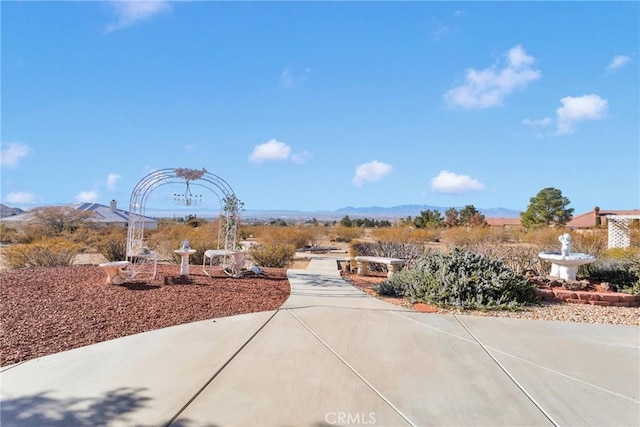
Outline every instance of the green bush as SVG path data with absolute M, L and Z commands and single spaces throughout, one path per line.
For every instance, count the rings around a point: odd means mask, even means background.
M 12 268 L 52 267 L 63 266 L 68 266 L 75 255 L 81 252 L 83 246 L 63 238 L 45 238 L 28 244 L 19 244 L 11 245 L 3 251 L 3 257 L 7 264 Z
M 296 249 L 295 245 L 291 244 L 271 243 L 265 243 L 252 246 L 249 250 L 249 255 L 258 266 L 265 267 L 285 268 L 292 264 L 295 255 Z
M 414 261 L 412 265 L 394 274 L 392 278 L 387 279 L 377 286 L 376 290 L 379 294 L 402 296 L 413 302 L 423 302 L 443 306 L 453 306 L 465 309 L 515 309 L 538 300 L 536 287 L 525 278 L 504 266 L 501 261 L 454 247 L 448 254 L 433 251 L 424 257 Z
M 595 262 L 581 266 L 579 272 L 580 275 L 595 280 L 608 283 L 612 291 L 640 295 L 640 256 L 636 255 L 631 257 L 624 257 L 620 260 L 613 257 L 608 257 L 598 258 Z

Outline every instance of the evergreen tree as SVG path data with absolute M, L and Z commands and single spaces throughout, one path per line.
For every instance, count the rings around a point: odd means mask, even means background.
M 458 210 L 452 207 L 452 208 L 447 209 L 445 212 L 445 217 L 444 221 L 446 226 L 450 227 L 454 227 L 458 225 L 459 221 L 459 214 Z
M 486 221 L 484 216 L 472 205 L 467 205 L 462 209 L 460 210 L 459 217 L 459 224 L 467 226 L 480 226 L 485 225 Z
M 530 202 L 526 211 L 520 214 L 522 225 L 529 229 L 552 225 L 563 226 L 571 219 L 574 209 L 566 207 L 570 204 L 569 199 L 563 196 L 560 190 L 552 187 L 548 187 L 539 191 L 535 197 L 530 198 Z
M 420 212 L 420 216 L 415 218 L 413 223 L 416 228 L 438 227 L 442 225 L 443 218 L 438 210 L 427 210 Z

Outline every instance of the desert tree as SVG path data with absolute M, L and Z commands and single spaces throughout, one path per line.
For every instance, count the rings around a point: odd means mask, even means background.
M 95 215 L 93 211 L 78 210 L 71 206 L 46 206 L 32 210 L 31 212 L 36 223 L 42 227 L 43 234 L 51 236 L 65 232 L 74 232 L 89 219 Z
M 520 214 L 522 225 L 528 229 L 533 229 L 551 225 L 560 226 L 564 226 L 572 217 L 574 209 L 567 206 L 570 204 L 569 198 L 563 196 L 560 190 L 552 187 L 548 187 L 539 191 L 535 197 L 530 198 L 530 202 L 526 211 Z
M 474 227 L 475 226 L 482 226 L 486 224 L 485 216 L 480 213 L 473 205 L 466 205 L 459 213 L 459 223 L 462 225 Z
M 416 228 L 438 227 L 442 226 L 443 219 L 440 212 L 436 209 L 431 210 L 420 211 L 420 216 L 418 216 L 414 219 L 413 223 Z
M 452 207 L 448 209 L 447 209 L 444 214 L 445 218 L 444 217 L 444 222 L 447 227 L 454 227 L 458 225 L 459 221 L 459 213 L 457 209 Z
M 354 226 L 353 222 L 349 216 L 347 215 L 341 219 L 340 224 L 341 225 L 345 227 L 352 227 Z

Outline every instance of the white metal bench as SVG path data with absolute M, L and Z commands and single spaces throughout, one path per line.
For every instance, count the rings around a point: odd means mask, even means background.
M 386 265 L 388 270 L 387 277 L 392 277 L 394 273 L 400 270 L 404 264 L 405 260 L 397 258 L 384 257 L 366 256 L 356 256 L 355 259 L 357 263 L 358 269 L 358 274 L 364 276 L 368 275 L 369 271 L 369 263 L 382 264 Z
M 223 249 L 212 249 L 204 251 L 203 262 L 203 272 L 210 277 L 210 273 L 207 269 L 207 261 L 209 265 L 209 270 L 212 270 L 214 263 L 214 259 L 221 258 L 222 270 L 228 275 L 234 277 L 239 277 L 241 271 L 244 266 L 246 251 L 231 251 Z
M 98 265 L 106 271 L 107 277 L 106 284 L 113 284 L 118 285 L 124 283 L 124 281 L 130 278 L 130 271 L 125 270 L 126 267 L 130 265 L 130 261 L 117 261 L 113 262 L 102 263 Z

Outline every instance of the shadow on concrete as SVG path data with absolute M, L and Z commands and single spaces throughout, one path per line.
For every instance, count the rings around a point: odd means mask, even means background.
M 145 388 L 117 388 L 104 394 L 103 396 L 95 398 L 80 397 L 56 398 L 49 396 L 49 391 L 42 392 L 35 395 L 4 399 L 1 401 L 0 415 L 3 427 L 47 426 L 60 427 L 106 426 L 116 422 L 126 422 L 128 413 L 132 413 L 148 404 L 151 398 L 144 395 Z

